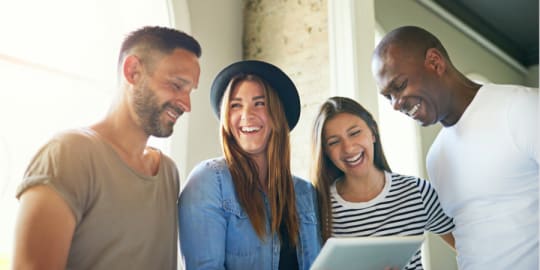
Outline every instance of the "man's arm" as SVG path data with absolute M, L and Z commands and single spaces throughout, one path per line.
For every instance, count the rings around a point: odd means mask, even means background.
M 31 188 L 25 191 L 20 197 L 20 203 L 15 234 L 15 243 L 13 265 L 13 269 L 65 269 L 72 238 L 76 224 L 74 215 L 70 208 L 60 195 L 51 188 L 44 185 L 40 185 Z
M 452 233 L 446 233 L 448 234 L 444 234 L 438 235 L 452 248 L 455 252 L 455 241 Z

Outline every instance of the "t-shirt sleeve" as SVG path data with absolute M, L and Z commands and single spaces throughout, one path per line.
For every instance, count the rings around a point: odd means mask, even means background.
M 16 197 L 19 198 L 27 190 L 32 187 L 39 185 L 44 185 L 48 186 L 54 190 L 61 196 L 71 209 L 76 219 L 77 224 L 80 221 L 84 211 L 90 203 L 90 194 L 95 187 L 90 184 L 91 177 L 90 168 L 91 166 L 89 152 L 90 147 L 81 136 L 73 135 L 62 135 L 54 138 L 40 149 L 34 157 L 27 168 L 23 179 L 16 192 Z
M 175 192 L 177 200 L 179 198 L 180 194 L 180 178 L 178 169 L 174 161 L 169 157 L 164 154 L 161 154 L 162 160 L 160 164 L 160 166 L 164 166 L 164 171 L 166 171 L 166 174 L 169 175 L 168 179 L 172 179 L 170 180 L 173 181 L 173 190 L 170 192 Z
M 453 231 L 455 226 L 452 218 L 447 215 L 443 210 L 441 205 L 439 201 L 438 195 L 432 185 L 428 181 L 421 179 L 417 179 L 417 184 L 419 189 L 421 193 L 422 200 L 427 217 L 427 221 L 425 227 L 426 230 L 436 234 L 445 234 Z

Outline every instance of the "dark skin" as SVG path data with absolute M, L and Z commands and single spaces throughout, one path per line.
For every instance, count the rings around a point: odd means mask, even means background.
M 381 95 L 385 96 L 391 103 L 394 109 L 403 113 L 414 119 L 424 126 L 428 126 L 440 122 L 445 128 L 457 123 L 468 106 L 472 101 L 481 86 L 467 78 L 454 67 L 445 50 L 437 39 L 425 30 L 414 27 L 403 27 L 389 33 L 376 48 L 372 58 L 372 71 Z M 455 243 L 453 236 L 449 233 L 440 237 L 453 248 Z
M 401 112 L 418 121 L 425 127 L 439 122 L 446 127 L 454 125 L 459 119 L 476 94 L 481 85 L 475 83 L 467 78 L 456 69 L 442 51 L 435 47 L 425 48 L 423 40 L 408 40 L 404 42 L 400 39 L 387 41 L 385 49 L 381 49 L 379 45 L 372 58 L 372 71 L 381 95 L 389 99 L 394 109 Z M 398 32 L 393 35 L 407 34 Z

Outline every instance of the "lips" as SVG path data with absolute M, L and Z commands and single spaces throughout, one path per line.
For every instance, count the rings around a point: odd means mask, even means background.
M 239 128 L 242 133 L 253 133 L 257 132 L 263 128 L 260 126 L 243 126 Z
M 165 111 L 168 116 L 174 121 L 176 121 L 183 113 L 183 111 L 181 109 L 172 107 L 173 106 L 168 106 Z
M 169 116 L 175 120 L 180 116 L 177 114 L 177 113 L 170 110 L 167 110 L 166 112 L 168 116 Z
M 406 112 L 404 113 L 406 114 L 410 117 L 413 117 L 414 118 L 420 107 L 420 103 L 415 104 L 417 105 L 411 106 L 413 107 Z
M 357 154 L 357 155 L 347 158 L 346 158 L 343 160 L 347 165 L 352 166 L 358 165 L 362 160 L 363 156 L 364 158 L 364 153 L 362 150 L 362 152 Z

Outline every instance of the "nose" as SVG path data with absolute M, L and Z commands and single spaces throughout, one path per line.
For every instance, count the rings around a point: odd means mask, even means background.
M 354 149 L 354 145 L 351 140 L 347 139 L 343 139 L 342 144 L 342 151 L 347 154 L 352 153 Z
M 400 111 L 401 105 L 400 99 L 398 95 L 396 94 L 392 94 L 390 97 L 390 103 L 393 109 L 397 111 Z
M 251 106 L 243 106 L 241 117 L 242 120 L 247 120 L 251 114 L 252 113 L 252 109 Z
M 190 92 L 186 93 L 181 93 L 177 100 L 176 105 L 177 106 L 178 106 L 185 112 L 189 112 L 191 111 L 191 107 Z

